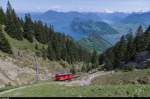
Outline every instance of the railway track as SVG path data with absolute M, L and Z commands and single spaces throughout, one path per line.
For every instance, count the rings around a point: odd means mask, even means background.
M 55 82 L 60 85 L 71 86 L 81 86 L 90 85 L 92 81 L 95 77 L 106 75 L 112 74 L 115 72 L 113 71 L 109 71 L 107 72 L 102 71 L 98 72 L 95 73 L 91 74 L 90 74 L 81 78 L 80 80 L 77 80 L 66 82 L 67 81 L 63 82 Z

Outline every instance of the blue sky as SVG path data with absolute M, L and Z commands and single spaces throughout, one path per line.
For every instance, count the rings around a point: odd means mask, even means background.
M 150 0 L 9 0 L 11 3 L 13 7 L 18 12 L 44 12 L 48 10 L 54 10 L 67 12 L 70 11 L 88 12 L 105 12 L 103 11 L 112 12 L 116 11 L 119 12 L 129 12 L 146 11 L 150 11 Z M 0 6 L 3 6 L 1 7 L 6 8 L 7 0 L 0 0 Z

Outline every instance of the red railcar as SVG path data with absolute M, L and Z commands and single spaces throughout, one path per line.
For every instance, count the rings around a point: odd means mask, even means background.
M 56 82 L 57 81 L 61 81 L 70 80 L 79 76 L 69 73 L 67 74 L 56 74 L 55 77 Z

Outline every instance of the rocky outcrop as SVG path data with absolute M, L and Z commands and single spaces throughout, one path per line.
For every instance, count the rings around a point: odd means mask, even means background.
M 3 87 L 9 85 L 15 86 L 18 85 L 27 84 L 33 82 L 34 78 L 35 72 L 34 70 L 28 67 L 26 67 L 22 68 L 16 65 L 9 61 L 9 62 L 4 60 L 0 60 L 0 83 L 1 87 Z
M 34 68 L 32 67 L 34 66 L 30 66 L 24 65 L 23 67 L 23 62 L 25 62 L 18 59 L 18 60 L 17 60 L 10 57 L 8 57 L 4 59 L 0 59 L 0 88 L 8 86 L 15 86 L 22 85 L 31 84 L 37 80 L 37 78 L 36 80 L 37 74 Z M 39 80 L 46 80 L 51 77 L 51 73 L 48 72 L 48 69 L 47 71 L 47 75 L 44 70 L 43 72 L 41 69 L 40 70 L 39 68 L 38 79 Z M 18 64 L 17 65 L 18 61 L 19 60 L 20 63 Z

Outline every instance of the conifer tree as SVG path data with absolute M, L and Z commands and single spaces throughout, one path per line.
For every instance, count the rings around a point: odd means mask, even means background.
M 145 41 L 144 37 L 143 33 L 144 35 L 144 32 L 142 26 L 139 26 L 139 28 L 137 30 L 136 36 L 134 42 L 136 46 L 136 51 L 139 52 L 143 51 L 145 48 L 145 46 L 143 46 Z
M 115 59 L 116 59 L 115 55 L 113 51 L 113 48 L 108 48 L 110 49 L 106 50 L 103 56 L 103 58 L 104 68 L 108 70 L 112 70 L 112 69 L 116 68 L 116 66 Z
M 19 19 L 16 14 L 14 10 L 11 6 L 10 2 L 8 0 L 6 15 L 6 28 L 5 29 L 8 34 L 13 38 L 16 38 L 18 40 L 22 40 L 23 38 L 23 30 L 20 22 Z
M 49 40 L 47 52 L 48 52 L 48 58 L 51 60 L 56 60 L 56 55 L 53 49 L 51 42 Z
M 91 59 L 92 67 L 92 68 L 96 68 L 98 65 L 98 56 L 96 50 L 94 48 Z
M 0 6 L 0 24 L 3 24 L 4 26 L 5 22 L 5 14 L 2 8 Z
M 25 16 L 24 29 L 24 38 L 25 38 L 31 42 L 33 42 L 34 34 L 33 24 L 30 14 L 26 14 Z
M 103 64 L 104 56 L 103 54 L 100 54 L 98 58 L 99 64 L 102 65 Z
M 137 30 L 136 36 L 140 36 L 143 35 L 144 32 L 143 29 L 142 25 L 140 25 Z
M 145 47 L 143 47 L 147 49 L 145 50 L 150 50 L 150 25 L 145 32 L 144 34 L 145 44 L 144 42 Z
M 5 36 L 5 35 L 2 30 L 2 26 L 0 24 L 0 50 L 9 54 L 13 54 L 12 53 L 11 47 L 8 41 Z
M 134 41 L 133 34 L 131 33 L 133 32 L 129 33 L 126 35 L 127 41 L 127 45 L 126 58 L 126 62 L 130 61 L 131 59 L 132 61 L 136 53 L 136 46 L 133 41 Z
M 126 36 L 122 36 L 120 40 L 116 45 L 113 50 L 115 55 L 115 66 L 119 65 L 120 64 L 125 61 L 125 58 L 126 54 L 125 56 L 127 48 L 127 43 L 125 37 Z

